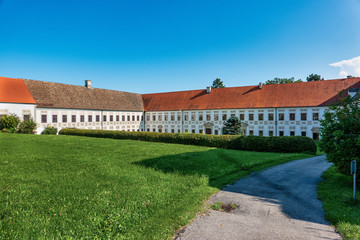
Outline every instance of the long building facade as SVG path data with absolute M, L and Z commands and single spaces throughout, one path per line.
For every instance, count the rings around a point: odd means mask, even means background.
M 6 114 L 15 114 L 23 120 L 32 117 L 37 124 L 37 133 L 40 134 L 48 125 L 59 129 L 66 128 L 95 129 L 127 131 L 139 131 L 181 133 L 187 132 L 193 133 L 223 135 L 224 121 L 235 115 L 242 121 L 246 135 L 273 136 L 307 136 L 315 139 L 319 137 L 320 120 L 328 106 L 339 98 L 338 94 L 342 90 L 344 95 L 356 96 L 360 87 L 360 78 L 352 78 L 311 82 L 281 84 L 277 85 L 262 85 L 211 89 L 210 87 L 200 90 L 147 94 L 140 94 L 95 88 L 91 88 L 91 81 L 85 80 L 85 86 L 79 86 L 41 81 L 0 77 L 0 116 Z

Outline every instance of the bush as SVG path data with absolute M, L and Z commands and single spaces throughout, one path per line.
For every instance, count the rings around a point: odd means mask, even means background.
M 189 145 L 195 145 L 211 147 L 250 151 L 267 152 L 298 153 L 306 152 L 307 153 L 316 154 L 316 144 L 311 138 L 299 136 L 281 137 L 271 137 L 249 136 L 214 135 L 174 133 L 141 132 L 112 131 L 106 130 L 95 130 L 73 129 L 62 129 L 58 134 L 67 135 L 72 135 L 105 138 L 122 139 L 137 140 L 155 142 L 173 143 Z
M 0 131 L 4 133 L 9 133 L 10 132 L 9 129 L 5 128 L 4 128 Z
M 360 161 L 360 102 L 359 98 L 353 99 L 349 97 L 345 97 L 340 99 L 337 103 L 329 107 L 328 111 L 325 111 L 324 118 L 321 122 L 321 138 L 319 142 L 320 149 L 327 154 L 327 159 L 335 164 L 341 173 L 348 175 L 350 174 L 350 164 L 352 160 Z
M 9 114 L 11 115 L 3 115 L 0 119 L 0 130 L 4 129 L 5 128 L 9 130 L 9 132 L 16 132 L 18 126 L 20 122 L 20 120 L 18 116 L 14 114 Z
M 37 126 L 36 124 L 30 116 L 29 120 L 25 120 L 20 123 L 18 127 L 18 131 L 19 133 L 32 134 L 35 129 L 36 131 Z
M 58 131 L 59 130 L 55 127 L 49 127 L 49 126 L 45 128 L 41 134 L 44 135 L 56 135 Z

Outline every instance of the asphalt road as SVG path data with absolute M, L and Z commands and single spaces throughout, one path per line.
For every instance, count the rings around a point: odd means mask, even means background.
M 210 202 L 220 201 L 227 204 L 234 203 L 240 206 L 232 213 L 221 212 L 212 210 L 206 215 L 199 216 L 185 228 L 181 232 L 176 239 L 180 240 L 209 240 L 214 239 L 239 240 L 244 239 L 249 240 L 254 239 L 258 240 L 263 239 L 307 239 L 342 239 L 324 218 L 324 212 L 322 208 L 322 204 L 317 198 L 316 188 L 317 184 L 321 179 L 321 175 L 331 164 L 325 161 L 325 156 L 318 156 L 312 158 L 297 160 L 268 169 L 240 180 L 219 192 L 211 198 Z

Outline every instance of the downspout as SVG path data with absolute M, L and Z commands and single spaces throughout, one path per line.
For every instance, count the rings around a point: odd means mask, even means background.
M 100 122 L 101 124 L 101 130 L 103 130 L 103 110 L 101 110 Z
M 275 108 L 275 136 L 278 136 L 278 131 L 277 127 L 278 123 L 278 117 L 277 108 Z
M 179 110 L 181 114 L 181 133 L 184 133 L 184 115 L 182 110 L 181 109 Z
M 146 121 L 145 123 L 146 119 L 146 113 L 147 112 L 143 111 L 143 130 L 145 133 L 146 129 Z

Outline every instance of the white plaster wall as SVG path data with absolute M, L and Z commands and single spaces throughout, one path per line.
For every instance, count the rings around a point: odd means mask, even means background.
M 35 104 L 29 104 L 11 103 L 0 103 L 0 115 L 12 114 L 16 114 L 20 119 L 21 120 L 23 120 L 23 116 L 25 115 L 29 115 L 30 114 L 34 119 L 35 113 Z
M 42 108 L 36 108 L 36 116 L 38 127 L 37 133 L 40 134 L 47 126 L 56 127 L 59 131 L 63 128 L 93 129 L 100 129 L 107 130 L 142 131 L 143 129 L 142 118 L 143 112 L 115 111 L 88 110 L 78 109 L 64 109 Z M 42 122 L 42 115 L 46 115 L 47 120 L 46 122 Z M 53 122 L 53 115 L 57 115 L 57 123 Z M 67 122 L 63 122 L 63 115 L 67 115 Z M 72 122 L 72 117 L 74 114 L 76 117 L 76 122 Z M 84 122 L 81 122 L 81 116 L 84 116 Z M 89 116 L 93 116 L 91 122 L 89 120 Z M 97 116 L 99 116 L 99 121 L 96 121 Z M 125 121 L 123 121 L 123 116 L 125 117 Z M 128 121 L 128 116 L 130 117 L 130 121 Z M 104 117 L 106 117 L 106 121 L 104 121 Z M 110 120 L 112 115 L 112 121 Z M 136 121 L 131 121 L 134 119 Z

